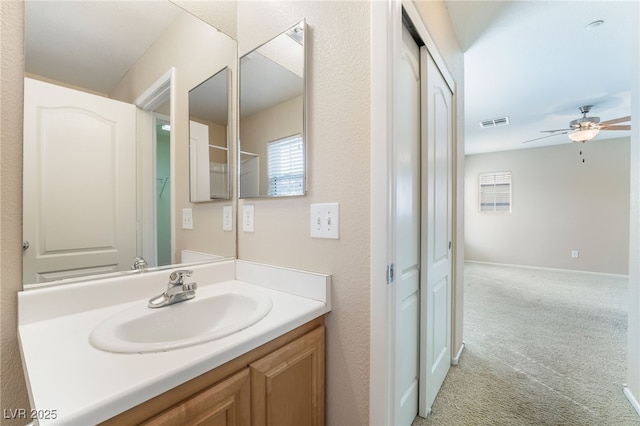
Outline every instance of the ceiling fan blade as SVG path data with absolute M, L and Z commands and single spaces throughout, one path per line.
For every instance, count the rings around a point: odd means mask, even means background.
M 546 133 L 551 133 L 569 131 L 574 129 L 568 128 L 570 129 L 563 129 L 547 130 L 543 130 L 539 132 Z
M 632 126 L 628 125 L 612 125 L 610 126 L 605 126 L 600 129 L 602 130 L 630 130 Z
M 599 123 L 600 126 L 607 126 L 613 124 L 625 122 L 632 120 L 630 116 L 626 116 L 624 117 L 617 118 L 615 119 L 609 120 L 602 122 Z
M 567 130 L 560 133 L 556 133 L 549 135 L 533 139 L 528 140 L 521 143 L 527 143 L 538 140 L 559 135 L 566 134 L 570 131 L 568 130 Z

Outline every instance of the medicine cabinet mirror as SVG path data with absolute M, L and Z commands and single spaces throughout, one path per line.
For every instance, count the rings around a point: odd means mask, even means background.
M 236 253 L 235 233 L 223 231 L 213 217 L 222 216 L 223 205 L 189 203 L 189 91 L 225 66 L 235 70 L 237 65 L 237 42 L 169 0 L 116 2 L 48 1 L 26 0 L 25 5 L 25 76 L 39 87 L 47 86 L 91 96 L 100 101 L 123 104 L 133 117 L 133 126 L 127 126 L 127 155 L 115 158 L 109 136 L 97 138 L 93 130 L 86 130 L 83 137 L 72 134 L 70 128 L 52 117 L 49 121 L 61 136 L 56 143 L 65 145 L 65 153 L 58 152 L 41 131 L 32 131 L 25 114 L 25 129 L 36 135 L 35 143 L 25 140 L 24 206 L 23 233 L 25 237 L 23 263 L 23 284 L 28 288 L 132 272 L 137 256 L 143 256 L 148 266 L 170 268 L 186 260 L 185 251 L 196 261 L 233 257 Z M 59 170 L 55 180 L 37 179 L 38 172 L 26 173 L 26 164 L 42 162 L 44 152 Z M 108 128 L 111 122 L 99 114 L 84 113 L 76 107 L 82 123 Z M 193 229 L 184 230 L 181 213 L 186 206 L 193 209 Z M 211 2 L 207 7 L 212 16 L 218 16 L 216 8 L 229 7 L 223 2 Z M 51 111 L 59 115 L 69 115 L 54 103 L 63 98 L 54 93 Z M 229 180 L 226 176 L 226 182 L 216 196 L 230 199 Z M 83 254 L 78 262 L 68 260 L 73 256 L 56 256 L 65 252 Z M 228 89 L 222 91 L 220 106 L 229 106 Z M 228 70 L 220 73 L 225 89 L 230 83 Z M 213 161 L 229 166 L 228 154 Z M 227 121 L 227 127 L 235 129 L 235 117 L 234 113 Z M 148 103 L 141 106 L 138 100 L 150 96 Z M 69 238 L 69 234 L 80 235 L 81 241 Z M 127 169 L 127 178 L 122 178 L 121 169 Z M 79 193 L 70 194 L 72 188 L 81 189 Z M 101 214 L 97 225 L 90 225 Z
M 274 197 L 303 195 L 306 191 L 305 85 L 306 55 L 305 51 L 306 23 L 302 20 L 278 36 L 240 58 L 239 145 L 239 198 Z
M 229 93 L 230 89 L 229 68 L 226 67 L 193 89 L 189 93 L 190 145 L 190 196 L 191 202 L 201 202 L 230 198 L 228 125 L 229 113 Z

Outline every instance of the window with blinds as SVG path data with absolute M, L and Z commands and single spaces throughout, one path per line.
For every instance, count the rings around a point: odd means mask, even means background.
M 268 195 L 272 196 L 295 195 L 299 195 L 304 193 L 304 151 L 302 135 L 298 134 L 293 136 L 269 142 L 267 151 Z
M 511 213 L 511 171 L 504 172 L 493 172 L 480 174 L 479 183 L 480 212 L 505 213 Z

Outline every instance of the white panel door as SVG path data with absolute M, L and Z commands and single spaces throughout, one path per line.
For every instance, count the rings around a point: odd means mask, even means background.
M 419 371 L 420 265 L 420 73 L 419 48 L 405 27 L 403 27 L 402 57 L 398 67 L 396 125 L 395 151 L 396 197 L 395 201 L 396 265 L 395 300 L 396 332 L 394 349 L 395 353 L 395 418 L 394 425 L 411 425 L 418 411 Z
M 427 50 L 424 46 L 421 50 L 422 89 L 422 161 L 423 165 L 422 182 L 422 283 L 421 353 L 420 416 L 427 415 L 448 372 L 451 360 L 451 309 L 452 275 L 451 243 L 452 239 L 452 168 L 453 118 L 452 93 Z
M 43 282 L 92 274 L 127 269 L 136 254 L 136 111 L 135 106 L 94 95 L 26 78 L 25 84 L 24 137 L 24 173 L 23 216 L 24 238 L 31 245 L 24 253 L 24 283 Z

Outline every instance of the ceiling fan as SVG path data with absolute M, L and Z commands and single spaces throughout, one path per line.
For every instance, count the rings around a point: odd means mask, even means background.
M 568 129 L 544 130 L 540 132 L 551 133 L 553 134 L 525 141 L 522 143 L 526 143 L 562 134 L 567 134 L 570 139 L 575 142 L 584 142 L 592 139 L 598 135 L 601 130 L 630 130 L 630 124 L 623 125 L 617 124 L 630 121 L 631 117 L 627 116 L 601 122 L 599 117 L 586 117 L 594 105 L 586 105 L 579 108 L 580 113 L 582 113 L 583 117 L 570 121 Z

